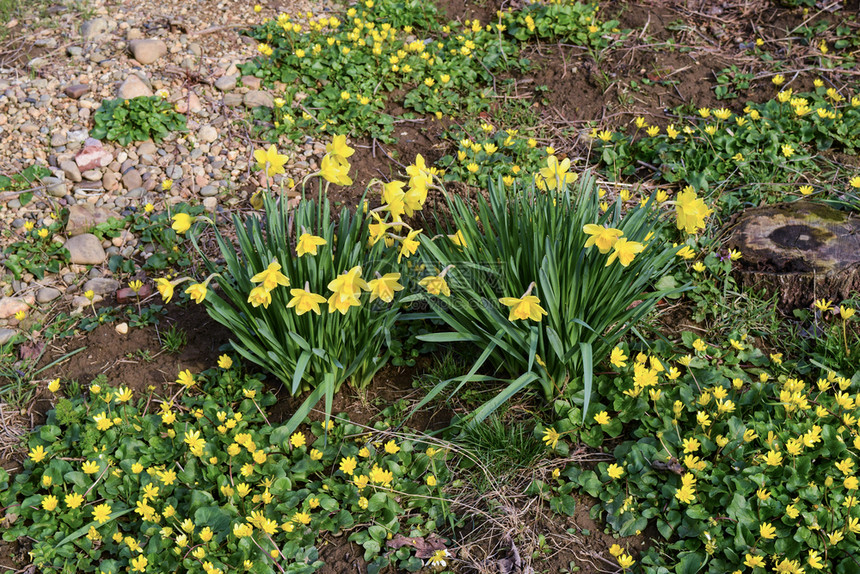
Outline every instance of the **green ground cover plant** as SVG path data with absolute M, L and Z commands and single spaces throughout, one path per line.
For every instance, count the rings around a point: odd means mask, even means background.
M 274 395 L 264 391 L 259 377 L 244 375 L 228 355 L 222 355 L 217 366 L 195 375 L 186 370 L 179 374 L 180 391 L 165 399 L 151 393 L 134 400 L 130 388 L 94 380 L 86 393 L 76 394 L 76 385 L 48 384 L 56 402 L 44 426 L 28 438 L 29 455 L 24 470 L 12 478 L 0 468 L 0 506 L 5 508 L 4 540 L 10 541 L 25 535 L 35 540 L 31 556 L 41 572 L 102 572 L 106 573 L 185 570 L 212 574 L 234 571 L 258 573 L 312 572 L 322 565 L 316 545 L 323 533 L 346 533 L 363 548 L 370 572 L 377 572 L 390 563 L 413 572 L 425 565 L 409 544 L 385 552 L 386 542 L 403 533 L 410 537 L 430 537 L 452 520 L 441 489 L 449 475 L 445 451 L 416 441 L 369 432 L 342 419 L 324 429 L 321 422 L 310 423 L 297 433 L 269 424 L 265 409 L 276 401 Z M 444 556 L 444 544 L 437 535 L 436 552 Z
M 94 138 L 117 141 L 122 145 L 149 140 L 159 142 L 171 133 L 186 131 L 186 117 L 176 112 L 173 105 L 160 96 L 143 96 L 130 99 L 122 99 L 104 100 L 94 116 L 95 125 L 89 136 Z
M 700 108 L 693 119 L 680 117 L 664 129 L 647 125 L 644 119 L 638 117 L 631 135 L 606 130 L 593 132 L 596 154 L 607 174 L 614 178 L 641 178 L 657 183 L 686 183 L 714 198 L 720 207 L 720 216 L 725 217 L 746 206 L 775 202 L 790 197 L 823 195 L 839 197 L 860 186 L 860 178 L 842 182 L 843 188 L 831 189 L 816 182 L 827 163 L 818 153 L 833 148 L 852 154 L 860 147 L 860 96 L 843 95 L 833 88 L 826 88 L 820 80 L 815 92 L 795 93 L 790 89 L 781 90 L 776 97 L 762 104 L 749 103 L 742 114 L 736 114 L 725 108 L 716 109 Z M 785 80 L 777 75 L 777 84 Z
M 254 114 L 263 135 L 273 141 L 282 135 L 294 140 L 315 132 L 342 133 L 347 126 L 352 136 L 366 135 L 391 143 L 394 118 L 386 110 L 384 102 L 393 92 L 402 93 L 403 107 L 416 113 L 450 117 L 488 111 L 498 74 L 524 70 L 530 63 L 519 54 L 522 42 L 535 38 L 553 38 L 601 49 L 618 33 L 617 22 L 599 22 L 596 3 L 563 2 L 546 5 L 538 2 L 521 11 L 500 11 L 492 22 L 467 21 L 443 23 L 436 8 L 428 3 L 383 0 L 358 3 L 347 10 L 344 17 L 297 19 L 285 14 L 251 29 L 248 33 L 258 41 L 261 56 L 243 67 L 244 73 L 287 85 L 272 108 L 256 108 Z

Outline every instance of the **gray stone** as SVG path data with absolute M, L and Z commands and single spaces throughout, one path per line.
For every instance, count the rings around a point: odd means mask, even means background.
M 214 185 L 208 185 L 203 187 L 200 191 L 200 195 L 204 197 L 210 197 L 214 196 L 218 194 L 218 187 Z
M 93 19 L 85 21 L 81 26 L 81 36 L 86 40 L 93 40 L 104 34 L 108 31 L 108 23 L 106 19 L 101 17 L 98 17 Z
M 198 139 L 203 142 L 207 143 L 211 143 L 217 140 L 218 136 L 218 132 L 217 129 L 210 125 L 205 125 L 201 127 L 198 133 Z
M 91 290 L 97 295 L 103 295 L 112 293 L 119 289 L 121 285 L 119 281 L 111 278 L 98 277 L 90 279 L 84 284 L 82 288 L 84 292 Z
M 102 183 L 104 187 L 107 191 L 112 191 L 118 188 L 120 179 L 119 174 L 114 171 L 107 169 L 102 179 Z
M 274 101 L 272 95 L 266 92 L 254 90 L 256 91 L 251 91 L 245 94 L 243 101 L 244 105 L 249 108 L 260 107 L 265 107 L 274 108 Z
M 67 50 L 67 54 L 72 57 L 81 57 L 83 54 L 83 48 L 79 46 L 70 46 Z
M 60 178 L 54 177 L 47 177 L 42 180 L 49 195 L 59 198 L 65 197 L 67 191 L 66 182 Z
M 75 273 L 73 273 L 69 272 L 62 275 L 62 279 L 66 284 L 70 284 L 74 283 L 77 277 Z
M 52 134 L 51 141 L 51 147 L 59 147 L 63 146 L 67 144 L 67 135 L 62 132 L 56 132 Z
M 137 153 L 140 155 L 153 155 L 158 151 L 156 146 L 153 142 L 150 141 L 141 143 L 138 147 Z
M 236 88 L 237 80 L 237 76 L 233 75 L 228 76 L 223 76 L 217 79 L 214 84 L 215 88 L 223 92 L 231 91 Z
M 4 328 L 0 328 L 0 345 L 4 345 L 10 341 L 16 335 L 18 331 L 14 329 Z
M 130 74 L 119 88 L 117 94 L 117 98 L 130 99 L 137 97 L 150 96 L 154 95 L 152 91 L 140 77 L 135 74 Z
M 94 169 L 90 170 L 82 172 L 82 177 L 88 181 L 92 181 L 93 182 L 102 180 L 102 173 L 100 169 Z
M 144 65 L 150 64 L 156 61 L 167 53 L 167 47 L 164 41 L 157 39 L 138 39 L 130 41 L 129 46 L 130 50 L 134 58 L 140 63 Z
M 213 197 L 206 197 L 203 201 L 204 208 L 209 211 L 214 212 L 217 206 L 217 198 Z
M 71 181 L 76 183 L 81 181 L 82 179 L 81 173 L 77 165 L 74 161 L 66 160 L 59 164 L 60 169 L 62 169 L 66 177 Z
M 76 264 L 100 264 L 105 261 L 106 254 L 101 242 L 95 235 L 89 233 L 86 233 L 69 238 L 64 245 L 70 254 L 70 262 Z
M 124 187 L 128 190 L 137 188 L 143 186 L 142 177 L 140 173 L 137 169 L 131 169 L 122 174 L 122 180 Z
M 194 55 L 198 57 L 202 56 L 202 48 L 200 44 L 196 42 L 192 42 L 188 44 L 188 50 Z
M 225 93 L 223 100 L 224 105 L 228 107 L 237 107 L 242 105 L 243 101 L 243 97 L 241 94 L 231 93 Z
M 68 132 L 67 137 L 69 142 L 85 142 L 88 138 L 88 131 L 84 129 L 85 130 L 74 130 Z
M 69 213 L 66 228 L 66 234 L 71 237 L 84 233 L 98 225 L 107 222 L 110 218 L 121 219 L 120 215 L 104 207 L 96 207 L 89 204 L 76 204 L 69 207 Z
M 54 300 L 61 296 L 62 292 L 56 288 L 50 287 L 43 287 L 37 291 L 36 296 L 36 301 L 41 304 L 45 304 Z

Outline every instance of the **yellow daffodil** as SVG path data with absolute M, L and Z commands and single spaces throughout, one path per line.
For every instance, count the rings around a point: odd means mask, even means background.
M 634 241 L 630 241 L 622 237 L 615 242 L 613 246 L 613 251 L 607 259 L 606 266 L 611 265 L 617 258 L 621 265 L 625 267 L 629 266 L 637 254 L 642 252 L 645 248 L 644 244 Z
M 291 289 L 289 294 L 293 297 L 287 304 L 287 308 L 295 308 L 296 314 L 300 316 L 307 312 L 312 311 L 319 316 L 322 313 L 318 304 L 327 302 L 325 297 L 302 289 Z
M 306 254 L 317 255 L 317 250 L 319 246 L 326 245 L 327 242 L 324 238 L 312 235 L 308 233 L 303 233 L 298 239 L 296 251 L 299 258 Z
M 705 225 L 705 219 L 712 214 L 712 210 L 708 208 L 702 199 L 697 197 L 695 191 L 689 186 L 679 193 L 676 199 L 676 208 L 677 228 L 685 230 L 688 234 L 694 234 L 700 229 L 704 229 Z
M 278 286 L 290 286 L 289 278 L 279 271 L 283 268 L 276 259 L 273 259 L 264 271 L 258 273 L 251 277 L 251 282 L 256 283 L 262 283 L 262 287 L 267 291 L 272 291 Z
M 378 298 L 387 303 L 392 303 L 395 293 L 405 288 L 397 282 L 401 277 L 401 273 L 388 273 L 384 275 L 368 282 L 371 294 L 370 301 L 373 301 Z
M 583 232 L 590 236 L 585 243 L 586 248 L 596 245 L 602 254 L 608 253 L 623 234 L 622 230 L 602 226 L 594 224 L 587 224 L 583 226 Z
M 527 293 L 520 298 L 510 297 L 504 297 L 499 299 L 500 304 L 510 307 L 508 321 L 523 320 L 529 319 L 540 323 L 542 316 L 548 314 L 546 310 L 540 306 L 540 299 L 536 296 Z

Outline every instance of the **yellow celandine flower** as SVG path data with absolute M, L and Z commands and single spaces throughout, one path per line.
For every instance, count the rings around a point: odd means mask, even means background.
M 299 238 L 297 244 L 297 256 L 301 257 L 306 254 L 317 255 L 317 250 L 319 246 L 326 245 L 327 242 L 324 238 L 312 235 L 308 233 L 303 233 Z
M 385 444 L 384 449 L 386 453 L 391 454 L 397 454 L 400 450 L 400 448 L 393 439 Z
M 184 386 L 187 388 L 192 386 L 195 384 L 194 375 L 187 369 L 180 372 L 176 381 L 176 383 Z
M 223 354 L 218 357 L 217 365 L 218 367 L 226 370 L 231 368 L 233 362 L 230 356 L 225 354 Z
M 660 128 L 657 126 L 651 126 L 647 128 L 646 132 L 648 136 L 653 137 L 657 136 L 660 132 Z
M 46 496 L 43 496 L 41 500 L 41 505 L 43 509 L 49 512 L 55 510 L 58 504 L 58 500 L 56 496 L 50 495 Z
M 368 282 L 368 286 L 370 290 L 370 301 L 372 302 L 378 298 L 387 303 L 392 303 L 395 293 L 404 289 L 404 286 L 397 282 L 401 277 L 401 273 L 388 273 Z
M 542 440 L 546 445 L 549 448 L 554 450 L 558 443 L 561 435 L 552 427 L 549 427 L 544 430 L 544 434 Z
M 826 312 L 832 309 L 832 302 L 824 299 L 819 299 L 814 302 L 814 307 L 822 312 Z
M 776 537 L 776 529 L 772 524 L 768 523 L 762 523 L 759 528 L 759 532 L 761 537 L 768 540 L 772 539 Z
M 306 444 L 306 440 L 305 435 L 301 432 L 296 432 L 291 435 L 290 439 L 290 443 L 294 448 L 298 448 Z
M 613 252 L 609 255 L 605 266 L 611 265 L 617 258 L 621 265 L 625 267 L 629 266 L 637 254 L 642 252 L 645 248 L 644 244 L 634 241 L 630 241 L 622 237 L 613 244 Z
M 312 311 L 318 315 L 322 313 L 318 304 L 327 302 L 324 297 L 302 289 L 291 289 L 289 294 L 293 297 L 287 304 L 287 308 L 296 308 L 296 314 L 300 316 L 309 311 Z
M 55 393 L 59 390 L 60 386 L 60 380 L 61 379 L 57 378 L 49 382 L 48 387 L 47 387 L 50 392 Z
M 810 567 L 817 569 L 821 569 L 825 566 L 821 559 L 818 552 L 810 549 L 807 561 Z
M 145 556 L 141 555 L 131 560 L 132 572 L 145 572 L 146 568 L 148 564 L 148 560 Z
M 769 466 L 781 466 L 782 464 L 783 458 L 782 454 L 772 450 L 767 452 L 765 459 L 765 463 Z
M 602 226 L 594 224 L 587 224 L 583 226 L 583 232 L 589 236 L 585 244 L 586 248 L 596 245 L 602 254 L 608 253 L 623 234 L 622 230 Z
M 784 156 L 787 158 L 791 157 L 794 153 L 795 151 L 794 147 L 790 144 L 785 144 L 781 146 L 781 150 Z
M 676 210 L 677 228 L 685 230 L 688 234 L 694 234 L 700 229 L 704 229 L 705 225 L 705 219 L 714 212 L 708 208 L 702 199 L 697 197 L 695 190 L 688 185 L 676 198 Z
M 92 509 L 92 513 L 93 519 L 100 524 L 107 522 L 110 516 L 112 509 L 110 505 L 104 502 L 103 504 L 96 506 Z
M 177 213 L 172 216 L 173 223 L 171 227 L 176 233 L 181 234 L 185 233 L 190 228 L 193 221 L 191 216 L 186 213 Z
M 635 559 L 630 555 L 625 553 L 617 557 L 618 565 L 623 569 L 627 569 L 631 568 L 635 563 Z
M 393 481 L 393 474 L 391 471 L 387 471 L 375 464 L 369 475 L 370 481 L 374 483 L 379 484 L 384 487 L 390 486 Z
M 844 535 L 842 531 L 834 531 L 828 535 L 828 540 L 831 546 L 835 546 L 844 539 Z
M 622 477 L 624 473 L 624 469 L 612 462 L 607 468 L 607 472 L 611 479 L 617 479 Z
M 710 117 L 711 113 L 710 109 L 706 107 L 705 107 L 698 109 L 698 113 L 702 118 L 706 118 Z
M 849 185 L 854 188 L 856 189 L 860 189 L 860 175 L 852 177 L 849 181 Z
M 855 308 L 848 307 L 842 304 L 839 308 L 840 315 L 843 320 L 847 320 L 854 316 L 856 312 Z
M 611 418 L 606 410 L 601 412 L 594 415 L 594 420 L 597 424 L 604 425 L 609 424 Z
M 621 348 L 615 346 L 610 355 L 610 362 L 614 367 L 619 368 L 625 367 L 628 357 Z

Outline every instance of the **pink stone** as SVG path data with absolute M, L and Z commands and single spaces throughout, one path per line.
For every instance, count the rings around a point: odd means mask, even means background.
M 75 161 L 80 171 L 85 171 L 108 166 L 113 160 L 113 154 L 102 146 L 100 141 L 88 138 L 85 143 L 85 147 L 75 156 Z

